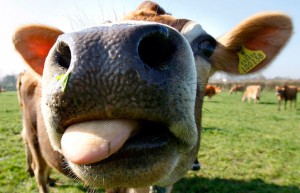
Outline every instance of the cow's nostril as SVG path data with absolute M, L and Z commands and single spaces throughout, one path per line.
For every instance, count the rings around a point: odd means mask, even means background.
M 156 68 L 165 68 L 166 62 L 171 59 L 173 55 L 176 50 L 176 46 L 175 45 L 169 37 L 164 34 L 160 32 L 156 32 L 147 35 L 141 40 L 138 46 L 138 52 L 141 59 L 144 63 L 151 67 Z
M 69 68 L 71 59 L 71 52 L 69 47 L 66 43 L 62 42 L 59 42 L 56 49 L 55 54 L 54 56 L 57 63 L 59 65 L 64 68 Z

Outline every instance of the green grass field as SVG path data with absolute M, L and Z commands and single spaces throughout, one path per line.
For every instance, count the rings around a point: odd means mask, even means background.
M 205 99 L 203 114 L 203 127 L 201 148 L 198 155 L 203 168 L 197 172 L 190 172 L 180 181 L 175 186 L 173 192 L 178 193 L 295 193 L 300 193 L 300 102 L 297 110 L 277 111 L 276 95 L 272 92 L 262 92 L 261 104 L 241 103 L 241 93 L 230 95 L 224 92 L 209 100 Z M 25 155 L 21 137 L 21 117 L 15 92 L 0 93 L 0 193 L 27 193 L 38 192 L 36 187 L 35 180 L 26 173 Z M 55 172 L 52 176 L 58 180 L 56 186 L 49 188 L 51 192 L 59 193 L 68 192 L 74 193 L 85 192 L 103 192 L 102 190 L 92 191 L 86 188 L 81 184 L 68 179 Z

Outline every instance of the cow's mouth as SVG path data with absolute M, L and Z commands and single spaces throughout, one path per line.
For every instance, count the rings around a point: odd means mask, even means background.
M 141 152 L 139 151 L 161 148 L 172 142 L 175 138 L 169 130 L 167 126 L 163 124 L 149 121 L 144 121 L 120 119 L 114 119 L 112 120 L 101 120 L 85 122 L 69 126 L 62 137 L 61 144 L 63 154 L 68 161 L 78 165 L 83 165 L 96 164 L 112 156 L 120 159 L 126 157 L 125 155 L 131 152 Z
M 78 124 L 78 127 L 89 125 L 84 129 L 78 128 L 79 133 L 72 135 L 72 130 L 76 131 L 76 126 L 70 126 L 64 133 L 61 141 L 63 153 L 75 175 L 85 182 L 88 185 L 98 187 L 133 186 L 147 186 L 150 184 L 156 183 L 168 173 L 173 170 L 178 160 L 179 148 L 178 140 L 169 129 L 167 125 L 160 123 L 150 121 L 113 119 L 114 120 L 94 121 Z M 64 144 L 68 137 L 73 138 L 71 144 Z M 103 129 L 97 134 L 95 130 Z M 88 138 L 93 142 L 89 145 Z M 92 139 L 94 137 L 103 139 Z M 93 137 L 92 132 L 96 133 Z M 98 127 L 90 125 L 98 125 Z M 69 137 L 68 131 L 71 133 Z M 106 131 L 111 129 L 113 131 Z

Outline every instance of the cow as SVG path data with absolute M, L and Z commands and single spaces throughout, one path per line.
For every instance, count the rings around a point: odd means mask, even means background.
M 283 86 L 276 86 L 275 89 L 278 100 L 278 110 L 280 110 L 281 106 L 281 101 L 284 100 L 285 102 L 284 109 L 286 110 L 287 101 L 289 100 L 290 102 L 290 107 L 292 110 L 292 103 L 294 103 L 294 107 L 296 110 L 297 96 L 298 88 L 296 86 L 290 85 L 285 85 Z
M 7 91 L 2 87 L 4 86 L 0 85 L 0 95 L 1 93 Z
M 196 22 L 186 19 L 179 19 L 169 14 L 159 5 L 150 1 L 145 1 L 135 10 L 126 15 L 121 21 L 105 23 L 97 26 L 65 34 L 57 28 L 41 25 L 31 25 L 20 27 L 13 36 L 13 44 L 30 68 L 20 79 L 19 90 L 23 116 L 23 134 L 29 151 L 31 167 L 41 192 L 48 192 L 50 168 L 54 168 L 62 173 L 81 180 L 88 186 L 104 188 L 109 192 L 155 192 L 159 191 L 170 192 L 173 184 L 184 176 L 196 159 L 200 144 L 202 106 L 205 89 L 209 77 L 218 71 L 239 75 L 255 73 L 267 66 L 289 40 L 293 28 L 291 20 L 287 15 L 277 12 L 260 13 L 249 18 L 218 39 L 213 38 Z M 246 60 L 259 50 L 258 59 L 253 62 Z M 245 56 L 245 49 L 249 50 Z
M 46 184 L 54 185 L 54 180 L 50 179 L 50 174 L 51 168 L 59 168 L 59 171 L 66 175 L 71 177 L 75 177 L 69 169 L 60 163 L 64 163 L 64 159 L 62 155 L 57 152 L 52 150 L 47 134 L 45 129 L 38 129 L 40 113 L 40 108 L 39 103 L 35 100 L 41 96 L 41 82 L 40 78 L 36 74 L 29 71 L 24 71 L 19 74 L 16 85 L 17 91 L 17 95 L 22 114 L 22 120 L 23 127 L 22 132 L 22 136 L 25 147 L 27 166 L 27 170 L 31 176 L 35 176 L 38 186 L 40 192 L 48 192 Z M 49 154 L 46 161 L 42 153 Z M 43 151 L 40 149 L 43 148 Z
M 208 84 L 205 89 L 205 96 L 208 96 L 209 99 L 213 98 L 211 97 L 217 94 L 218 93 L 222 92 L 222 88 L 219 87 L 214 85 L 210 85 Z
M 245 91 L 244 92 L 242 99 L 242 100 L 244 103 L 247 98 L 248 103 L 249 102 L 250 102 L 252 98 L 254 102 L 254 103 L 258 103 L 260 100 L 261 86 L 259 85 L 251 85 L 247 86 Z
M 244 90 L 244 85 L 240 84 L 236 84 L 232 85 L 232 86 L 228 93 L 230 94 L 238 92 L 243 92 Z

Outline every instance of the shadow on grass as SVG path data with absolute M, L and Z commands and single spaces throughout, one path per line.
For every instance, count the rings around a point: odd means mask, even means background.
M 281 186 L 274 184 L 267 183 L 260 179 L 254 179 L 249 181 L 235 180 L 217 178 L 213 179 L 209 179 L 196 176 L 191 178 L 184 178 L 174 185 L 172 193 L 183 193 L 181 192 L 190 193 L 300 193 L 299 187 L 295 186 Z
M 202 130 L 203 132 L 208 131 L 223 131 L 224 129 L 213 127 L 202 127 Z
M 227 128 L 223 128 L 211 127 L 203 127 L 202 130 L 203 133 L 216 133 L 221 134 L 225 133 L 223 134 L 229 134 L 227 133 L 231 132 L 231 130 Z
M 278 105 L 278 103 L 276 102 L 267 102 L 263 101 L 265 102 L 259 102 L 259 104 L 272 105 Z
M 208 99 L 203 102 L 216 103 L 220 103 L 220 101 L 210 100 Z

